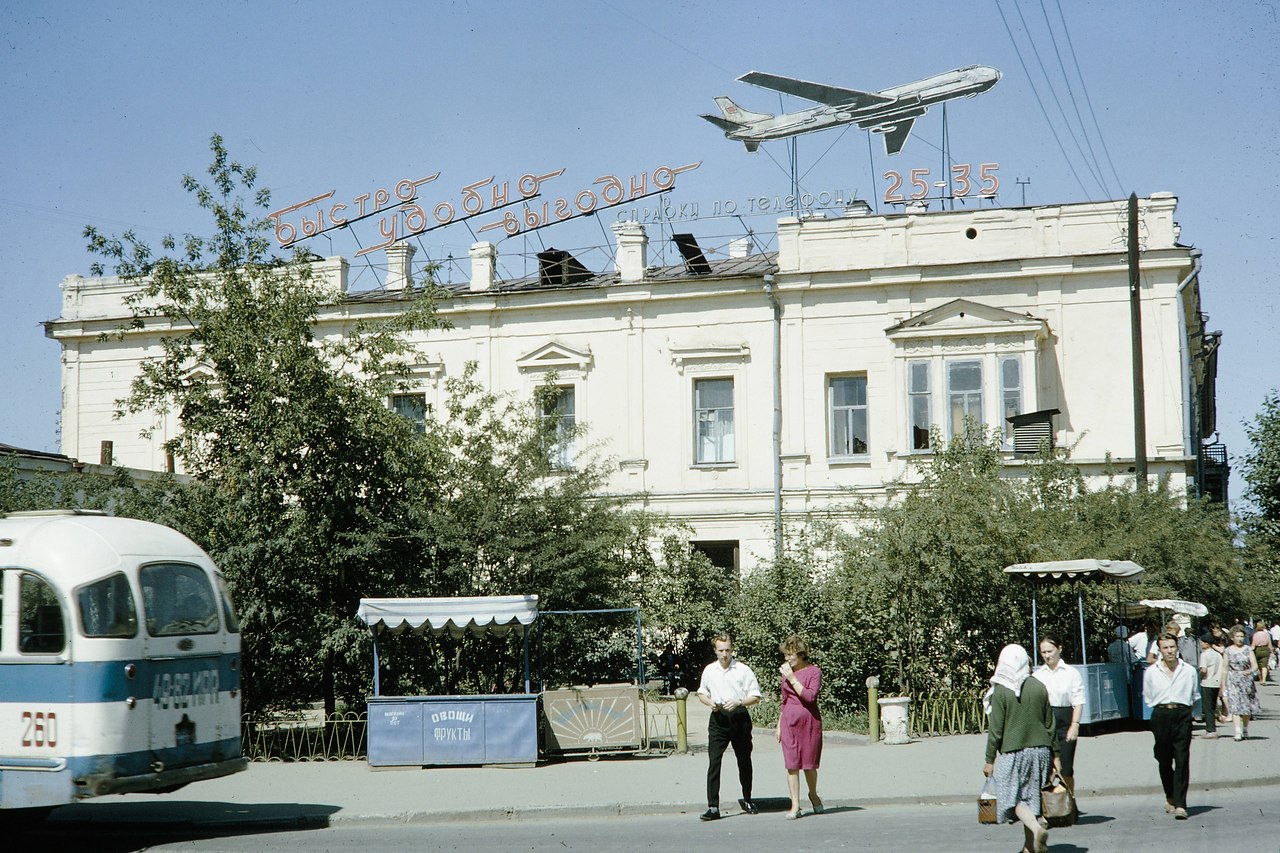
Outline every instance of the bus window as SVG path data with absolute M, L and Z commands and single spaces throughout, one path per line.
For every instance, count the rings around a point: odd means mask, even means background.
M 231 600 L 226 580 L 222 575 L 218 574 L 215 579 L 222 605 L 224 622 L 229 633 L 239 633 L 240 627 L 238 618 Z
M 137 619 L 133 596 L 124 573 L 116 573 L 104 579 L 81 587 L 77 594 L 81 630 L 86 637 L 100 637 L 131 638 L 137 635 Z
M 194 565 L 174 563 L 144 565 L 139 573 L 147 631 L 152 636 L 163 636 L 216 633 L 219 626 L 215 597 L 212 586 L 203 570 Z
M 42 579 L 34 575 L 23 573 L 20 577 L 19 608 L 20 612 L 19 631 L 19 647 L 21 652 L 43 654 L 59 653 L 64 649 L 66 639 L 61 607 L 51 586 Z

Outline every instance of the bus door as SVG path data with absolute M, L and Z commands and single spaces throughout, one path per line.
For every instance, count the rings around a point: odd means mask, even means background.
M 143 599 L 143 645 L 149 691 L 147 695 L 149 742 L 154 762 L 171 767 L 220 759 L 218 743 L 236 736 L 238 721 L 223 690 L 228 678 L 224 670 L 225 635 L 219 620 L 219 601 L 209 572 L 196 564 L 173 561 L 144 564 L 139 569 L 139 585 Z

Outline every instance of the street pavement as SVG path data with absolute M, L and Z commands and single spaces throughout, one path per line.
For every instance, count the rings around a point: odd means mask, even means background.
M 354 823 L 477 821 L 545 817 L 557 818 L 688 814 L 691 821 L 705 809 L 707 710 L 693 698 L 688 703 L 689 754 L 606 756 L 594 761 L 579 758 L 536 766 L 373 769 L 363 761 L 255 763 L 244 773 L 191 785 L 167 795 L 140 794 L 99 798 L 57 809 L 48 819 L 55 824 L 125 822 L 209 827 L 254 824 L 281 826 L 319 826 Z M 825 741 L 818 787 L 828 809 L 894 804 L 974 803 L 981 787 L 985 734 L 927 738 L 900 745 L 869 744 L 866 737 L 832 731 Z M 1221 740 L 1203 740 L 1199 723 L 1192 743 L 1190 808 L 1211 805 L 1226 795 L 1226 789 L 1280 783 L 1280 685 L 1268 684 L 1259 690 L 1265 714 L 1251 723 L 1249 741 L 1233 742 L 1230 725 L 1220 728 Z M 1157 808 L 1163 800 L 1149 731 L 1127 729 L 1083 737 L 1076 755 L 1077 797 L 1081 810 L 1088 813 L 1090 795 L 1149 795 Z M 788 805 L 782 756 L 771 729 L 755 729 L 754 738 L 755 797 L 763 813 L 784 813 Z M 726 754 L 722 782 L 722 810 L 727 817 L 739 811 L 736 766 L 732 756 Z

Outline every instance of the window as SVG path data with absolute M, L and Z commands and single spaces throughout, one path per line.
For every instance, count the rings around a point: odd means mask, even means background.
M 983 413 L 983 385 L 981 360 L 958 360 L 947 363 L 947 390 L 949 435 L 953 437 L 964 433 L 965 418 L 969 417 L 979 424 L 985 424 Z
M 913 451 L 930 450 L 930 432 L 933 423 L 929 361 L 910 361 L 908 365 L 908 404 L 910 423 L 910 446 Z
M 695 464 L 731 463 L 735 461 L 734 409 L 734 388 L 732 379 L 702 379 L 694 381 L 695 432 Z
M 87 637 L 106 637 L 125 638 L 137 636 L 137 618 L 133 595 L 125 575 L 121 573 L 116 573 L 104 579 L 81 587 L 76 594 L 82 632 Z
M 552 442 L 549 448 L 549 456 L 553 468 L 565 470 L 573 468 L 575 456 L 576 412 L 575 386 L 556 386 L 554 396 L 549 395 L 544 399 L 542 415 L 548 430 L 548 439 Z
M 867 380 L 865 376 L 830 377 L 828 384 L 828 394 L 831 417 L 830 424 L 830 456 L 837 457 L 867 455 L 868 448 Z
M 705 556 L 712 565 L 721 570 L 736 583 L 739 577 L 739 540 L 718 540 L 716 541 L 694 541 L 690 543 L 692 550 Z
M 999 360 L 1001 403 L 1001 423 L 1003 424 L 1006 443 L 1012 443 L 1014 435 L 1014 425 L 1006 419 L 1022 413 L 1022 394 L 1021 361 L 1016 357 L 1004 357 Z
M 218 629 L 217 605 L 212 586 L 203 570 L 192 564 L 154 564 L 142 567 L 140 577 L 147 631 L 152 636 L 165 636 L 215 633 Z
M 238 618 L 231 600 L 226 579 L 220 574 L 214 576 L 222 606 L 224 622 L 229 633 L 239 633 L 240 627 Z
M 66 636 L 61 607 L 52 587 L 40 577 L 23 572 L 20 576 L 19 607 L 19 646 L 21 653 L 54 654 L 61 652 L 65 647 Z
M 421 393 L 394 394 L 391 398 L 391 407 L 395 412 L 408 420 L 417 434 L 425 434 L 426 428 L 426 416 L 429 408 L 426 402 L 425 394 Z

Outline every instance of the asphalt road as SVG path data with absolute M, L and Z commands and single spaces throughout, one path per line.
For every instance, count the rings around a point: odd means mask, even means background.
M 139 851 L 360 851 L 364 853 L 414 851 L 612 851 L 696 849 L 700 851 L 821 851 L 855 849 L 866 851 L 1015 851 L 1021 844 L 1021 830 L 1013 826 L 980 826 L 974 806 L 954 805 L 877 807 L 834 809 L 821 816 L 807 815 L 798 821 L 784 821 L 781 811 L 764 811 L 755 817 L 733 813 L 717 822 L 702 824 L 694 813 L 652 817 L 619 817 L 564 820 L 540 819 L 430 824 L 341 823 L 331 827 L 305 828 L 224 825 L 203 827 L 116 822 L 67 826 L 48 824 L 29 831 L 15 850 Z M 1160 797 L 1119 796 L 1095 798 L 1081 804 L 1087 812 L 1076 826 L 1050 832 L 1051 852 L 1118 851 L 1280 853 L 1280 785 L 1200 792 L 1192 801 L 1189 821 L 1176 821 L 1164 814 Z M 767 805 L 786 808 L 784 801 Z

